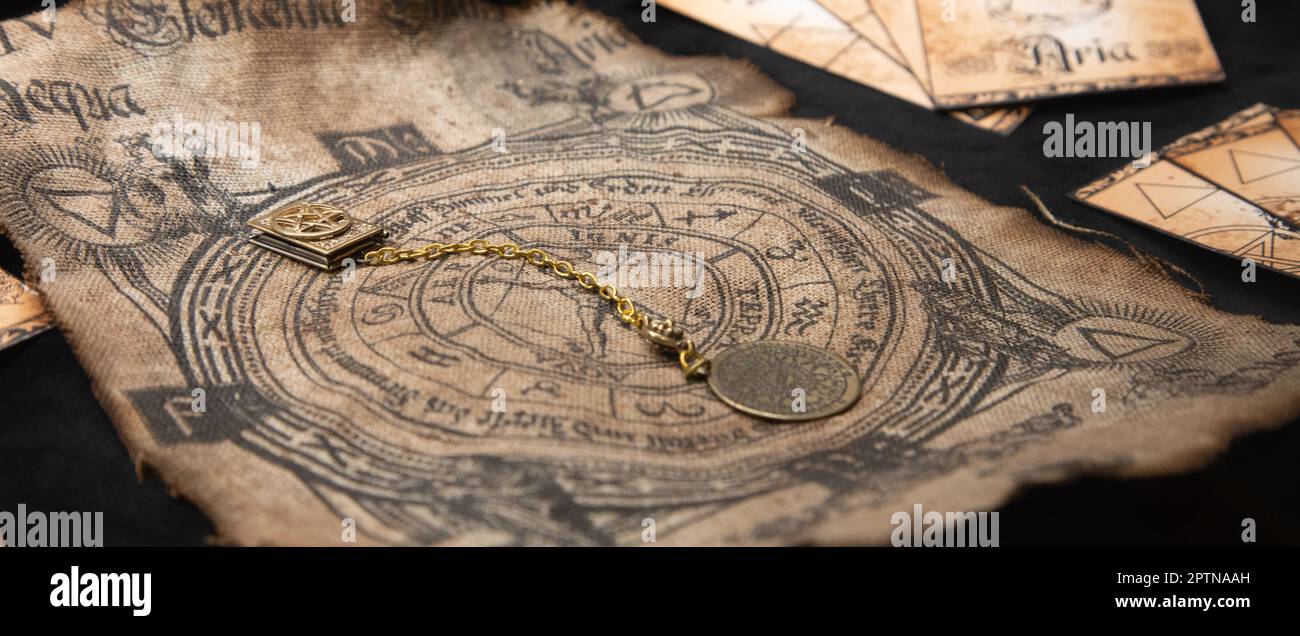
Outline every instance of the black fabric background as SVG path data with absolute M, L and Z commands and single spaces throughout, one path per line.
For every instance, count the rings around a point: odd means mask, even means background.
M 985 133 L 721 33 L 660 7 L 654 24 L 641 22 L 641 0 L 591 1 L 587 5 L 621 19 L 642 41 L 677 55 L 718 55 L 748 59 L 797 96 L 796 116 L 827 118 L 898 148 L 925 156 L 958 184 L 997 204 L 1031 207 L 1019 187 L 1026 184 L 1065 222 L 1118 235 L 1139 249 L 1184 268 L 1204 285 L 1216 307 L 1277 322 L 1300 323 L 1300 281 L 1262 270 L 1253 285 L 1241 282 L 1239 263 L 1075 203 L 1065 193 L 1121 165 L 1123 160 L 1045 159 L 1042 152 L 1044 123 L 1072 114 L 1089 121 L 1152 121 L 1156 147 L 1260 101 L 1281 107 L 1300 107 L 1300 4 L 1286 0 L 1259 0 L 1258 23 L 1243 23 L 1238 0 L 1201 0 L 1198 4 L 1229 77 L 1226 84 L 1069 98 L 1040 104 L 1031 118 L 1008 139 Z M 107 545 L 203 544 L 212 532 L 211 524 L 190 503 L 171 497 L 156 475 L 137 480 L 132 464 L 108 417 L 92 395 L 89 380 L 59 332 L 49 332 L 0 353 L 0 510 L 14 510 L 20 502 L 35 510 L 103 511 Z M 1173 477 L 1120 481 L 1093 477 L 1024 491 L 1001 508 L 1002 545 L 1239 545 L 1243 517 L 1256 519 L 1260 544 L 1300 544 L 1300 424 L 1298 420 L 1278 429 L 1237 439 L 1227 452 L 1200 470 Z M 22 262 L 11 244 L 0 238 L 0 267 L 18 273 Z M 5 19 L 38 10 L 40 1 L 8 3 L 0 14 Z M 1079 276 L 1089 276 L 1087 263 L 1079 263 Z

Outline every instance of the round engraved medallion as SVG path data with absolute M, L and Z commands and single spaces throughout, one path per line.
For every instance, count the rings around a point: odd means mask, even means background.
M 313 203 L 298 203 L 284 208 L 273 214 L 268 221 L 278 234 L 290 238 L 312 240 L 317 240 L 336 236 L 347 231 L 352 226 L 352 219 L 344 210 L 323 204 Z
M 707 383 L 720 400 L 743 412 L 763 418 L 782 421 L 803 421 L 823 418 L 845 411 L 859 399 L 861 390 L 860 380 L 848 362 L 822 348 L 794 342 L 761 340 L 726 348 L 711 361 Z

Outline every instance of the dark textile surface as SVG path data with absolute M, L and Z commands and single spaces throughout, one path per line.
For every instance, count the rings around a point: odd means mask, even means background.
M 918 153 L 944 169 L 957 184 L 997 204 L 1030 207 L 1019 186 L 1028 186 L 1065 222 L 1117 235 L 1137 248 L 1179 266 L 1200 281 L 1216 306 L 1232 312 L 1255 314 L 1274 322 L 1300 323 L 1300 281 L 1262 270 L 1256 283 L 1241 283 L 1239 263 L 1071 202 L 1065 193 L 1117 167 L 1122 160 L 1044 159 L 1042 125 L 1070 113 L 1091 121 L 1151 121 L 1157 147 L 1257 102 L 1300 108 L 1300 48 L 1294 41 L 1300 6 L 1276 0 L 1261 0 L 1257 24 L 1241 23 L 1238 2 L 1201 2 L 1201 10 L 1230 80 L 1224 85 L 1081 97 L 1041 104 L 1030 119 L 1008 139 L 981 132 L 702 26 L 661 8 L 654 23 L 641 22 L 641 2 L 588 2 L 591 7 L 619 17 L 642 41 L 677 55 L 721 55 L 752 60 L 764 73 L 794 92 L 799 101 L 793 115 L 833 118 L 841 124 L 906 151 Z M 103 510 L 108 545 L 203 543 L 212 527 L 190 504 L 169 497 L 163 484 L 151 476 L 139 482 L 125 450 L 92 393 L 88 380 L 59 333 L 48 333 L 0 353 L 0 476 L 0 509 L 11 510 L 20 502 L 35 510 Z M 1281 429 L 1238 439 L 1227 453 L 1203 469 L 1181 476 L 1131 481 L 1090 480 L 1029 490 L 1003 508 L 1003 544 L 1239 544 L 1241 518 L 1252 517 L 1258 522 L 1260 543 L 1300 543 L 1300 498 L 1293 485 L 1300 480 L 1300 421 Z M 9 243 L 0 242 L 0 265 L 15 273 L 22 265 Z M 0 11 L 5 19 L 39 8 L 39 2 L 13 3 Z

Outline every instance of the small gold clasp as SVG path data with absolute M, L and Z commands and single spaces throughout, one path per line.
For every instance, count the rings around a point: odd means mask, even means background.
M 379 246 L 386 234 L 381 227 L 354 218 L 342 209 L 322 203 L 296 202 L 287 206 L 256 216 L 248 221 L 249 226 L 259 231 L 248 241 L 302 263 L 328 271 L 341 267 L 347 258 Z

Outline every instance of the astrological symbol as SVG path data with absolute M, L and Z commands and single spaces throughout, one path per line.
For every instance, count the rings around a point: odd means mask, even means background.
M 701 405 L 695 404 L 693 408 L 687 409 L 681 409 L 667 401 L 660 401 L 657 409 L 650 409 L 646 407 L 639 401 L 636 405 L 637 410 L 644 415 L 651 417 L 660 417 L 670 410 L 676 415 L 683 417 L 699 417 L 705 413 L 705 408 Z
M 815 301 L 806 297 L 795 303 L 792 322 L 784 328 L 784 333 L 787 335 L 796 330 L 801 337 L 807 330 L 816 325 L 824 314 L 824 309 L 828 306 L 826 302 L 819 300 Z
M 714 210 L 713 214 L 705 214 L 697 213 L 693 210 L 689 210 L 686 215 L 676 220 L 685 220 L 687 227 L 692 226 L 695 219 L 714 219 L 722 221 L 738 213 L 733 210 L 727 210 L 719 208 Z
M 534 391 L 540 391 L 554 397 L 559 397 L 560 393 L 560 385 L 552 381 L 543 380 L 535 383 L 531 386 L 526 388 L 522 391 L 523 395 L 527 396 Z
M 806 243 L 801 240 L 796 240 L 790 243 L 790 247 L 787 249 L 776 246 L 769 247 L 765 252 L 766 256 L 771 259 L 778 260 L 791 259 L 802 262 L 808 260 L 808 258 L 800 254 L 807 249 Z
M 226 341 L 224 334 L 220 331 L 219 326 L 222 316 L 220 313 L 210 314 L 205 310 L 198 310 L 198 315 L 204 323 L 201 337 L 206 339 L 215 334 L 218 340 Z
M 447 368 L 460 361 L 458 357 L 453 355 L 440 352 L 428 346 L 421 346 L 418 350 L 407 352 L 411 357 L 427 364 Z
M 378 325 L 387 323 L 399 317 L 404 311 L 403 307 L 396 303 L 386 303 L 369 309 L 361 316 L 361 320 L 364 324 L 371 325 Z

